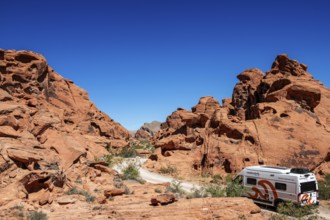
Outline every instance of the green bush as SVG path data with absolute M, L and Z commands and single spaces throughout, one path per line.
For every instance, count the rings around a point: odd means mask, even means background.
M 270 218 L 268 219 L 271 220 L 286 220 L 289 219 L 285 216 L 284 215 L 272 214 Z
M 200 196 L 204 196 L 208 195 L 212 197 L 239 197 L 243 195 L 246 191 L 246 190 L 243 185 L 242 185 L 237 181 L 235 181 L 229 176 L 226 177 L 227 186 L 223 184 L 223 178 L 219 175 L 216 176 L 213 176 L 212 180 L 213 184 L 208 185 L 198 191 L 194 192 L 197 195 L 194 195 L 198 197 Z M 205 192 L 203 195 L 203 191 Z
M 244 195 L 247 190 L 244 187 L 244 186 L 235 181 L 231 181 L 233 182 L 228 183 L 226 187 L 226 196 L 229 197 L 240 197 Z
M 193 189 L 191 194 L 189 194 L 189 197 L 192 198 L 204 198 L 208 196 L 207 192 L 206 192 L 205 188 L 201 187 L 199 188 L 195 188 Z
M 31 212 L 28 216 L 28 219 L 31 220 L 46 220 L 48 219 L 47 214 L 42 212 L 43 211 L 35 211 Z
M 319 195 L 320 199 L 326 200 L 330 200 L 330 174 L 326 174 L 328 175 L 325 175 L 324 181 L 320 181 L 318 185 L 319 187 Z
M 212 183 L 217 184 L 221 184 L 225 181 L 223 181 L 223 177 L 219 174 L 215 174 L 217 175 L 212 176 Z
M 162 167 L 159 169 L 159 173 L 164 174 L 168 174 L 172 175 L 176 173 L 177 172 L 177 168 L 174 166 L 169 166 L 167 167 Z
M 222 186 L 217 184 L 212 184 L 208 186 L 205 189 L 206 193 L 207 193 L 212 197 L 225 197 L 226 195 L 226 191 L 225 187 Z
M 278 213 L 285 215 L 291 216 L 293 217 L 300 218 L 307 215 L 311 215 L 317 213 L 317 206 L 310 205 L 304 206 L 302 207 L 292 203 L 293 202 L 287 202 L 285 203 L 280 203 L 277 208 Z
M 66 193 L 67 195 L 71 195 L 80 194 L 80 190 L 79 190 L 75 187 L 72 188 L 68 191 Z
M 172 181 L 170 185 L 166 188 L 165 192 L 167 193 L 171 192 L 169 193 L 175 193 L 181 195 L 179 196 L 185 195 L 185 191 L 183 189 L 181 185 L 181 182 L 177 181 Z
M 160 188 L 156 188 L 154 191 L 156 192 L 154 193 L 162 193 L 162 190 Z
M 93 159 L 97 162 L 104 162 L 110 167 L 111 167 L 122 162 L 124 158 L 120 157 L 110 154 L 108 154 L 101 157 Z
M 124 158 L 133 158 L 137 156 L 138 156 L 138 154 L 136 150 L 137 149 L 135 149 L 132 147 L 125 147 L 116 155 Z
M 155 147 L 151 145 L 149 141 L 147 140 L 141 140 L 138 142 L 131 141 L 130 144 L 130 148 L 132 148 L 136 150 L 137 149 L 141 149 L 150 151 L 152 154 L 155 150 Z
M 68 191 L 65 193 L 68 195 L 83 195 L 88 203 L 90 203 L 94 202 L 96 198 L 92 195 L 85 191 L 77 189 L 77 188 L 74 187 L 72 188 Z
M 14 207 L 10 208 L 12 211 L 13 209 L 13 211 L 18 218 L 23 218 L 25 217 L 24 210 L 24 206 L 22 205 L 15 205 Z
M 134 180 L 140 182 L 138 183 L 144 184 L 145 182 L 140 176 L 140 174 L 136 164 L 132 163 L 129 163 L 131 164 L 127 164 L 129 165 L 123 169 L 123 179 L 126 180 Z

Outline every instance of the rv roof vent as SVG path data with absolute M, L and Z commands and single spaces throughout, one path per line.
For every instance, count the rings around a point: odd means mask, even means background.
M 292 168 L 290 172 L 290 173 L 301 174 L 305 174 L 309 173 L 309 170 L 305 168 Z

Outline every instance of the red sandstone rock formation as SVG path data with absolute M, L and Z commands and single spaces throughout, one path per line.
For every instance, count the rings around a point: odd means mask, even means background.
M 161 123 L 157 121 L 154 121 L 150 123 L 144 123 L 144 124 L 134 135 L 136 139 L 141 139 L 150 140 L 154 135 L 156 133 L 160 130 L 160 125 Z
M 234 173 L 246 166 L 262 164 L 295 167 L 307 167 L 315 170 L 320 174 L 329 173 L 330 169 L 329 157 L 330 151 L 329 143 L 330 139 L 330 90 L 318 81 L 313 79 L 312 75 L 307 72 L 307 66 L 296 61 L 289 59 L 287 55 L 279 55 L 274 62 L 271 70 L 264 75 L 259 69 L 248 69 L 238 75 L 239 82 L 234 89 L 232 99 L 224 99 L 222 107 L 213 97 L 203 97 L 195 107 L 190 111 L 179 109 L 170 115 L 154 138 L 154 142 L 156 146 L 157 163 L 169 163 L 176 164 L 177 168 L 184 173 L 204 172 L 209 173 Z M 157 165 L 149 164 L 149 168 Z
M 50 67 L 43 56 L 29 51 L 0 50 L 0 176 L 1 180 L 0 185 L 1 194 L 5 193 L 8 197 L 3 196 L 0 200 L 1 205 L 15 198 L 28 198 L 30 193 L 34 193 L 44 190 L 51 192 L 57 187 L 62 187 L 67 180 L 75 181 L 82 169 L 89 170 L 90 174 L 85 173 L 80 176 L 93 176 L 92 172 L 102 173 L 95 168 L 87 168 L 86 161 L 108 154 L 104 146 L 121 147 L 126 145 L 129 138 L 128 131 L 105 114 L 98 110 L 94 104 L 89 100 L 87 92 L 78 87 L 70 80 L 63 78 Z M 43 198 L 42 203 L 45 203 L 47 199 Z

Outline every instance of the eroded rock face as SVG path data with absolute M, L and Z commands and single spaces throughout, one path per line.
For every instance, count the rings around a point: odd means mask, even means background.
M 29 194 L 39 190 L 53 191 L 53 186 L 62 188 L 54 178 L 54 172 L 62 171 L 65 178 L 72 175 L 72 171 L 77 164 L 86 165 L 86 161 L 108 154 L 104 146 L 121 147 L 127 145 L 129 137 L 128 131 L 105 114 L 98 110 L 94 104 L 89 100 L 87 92 L 78 87 L 70 80 L 63 78 L 50 67 L 44 57 L 38 54 L 28 51 L 0 50 L 0 173 L 1 182 L 0 191 L 16 191 L 12 194 L 16 198 L 23 197 L 28 198 Z M 41 196 L 42 204 L 48 202 L 48 196 Z M 35 185 L 42 182 L 42 186 Z M 19 188 L 26 189 L 19 192 Z M 12 190 L 8 188 L 16 186 Z
M 160 130 L 160 127 L 161 123 L 157 121 L 154 121 L 150 123 L 144 123 L 144 124 L 135 134 L 135 138 L 137 139 L 141 139 L 150 140 L 154 135 L 156 133 Z
M 321 170 L 328 170 L 329 164 L 328 156 L 330 149 L 328 144 L 330 140 L 330 90 L 318 81 L 314 80 L 311 74 L 307 72 L 307 66 L 296 61 L 289 59 L 287 55 L 280 55 L 275 59 L 271 70 L 264 74 L 259 69 L 249 69 L 236 76 L 239 80 L 234 89 L 232 99 L 223 99 L 223 107 L 213 97 L 202 97 L 197 106 L 193 107 L 191 111 L 180 109 L 172 113 L 162 125 L 161 129 L 154 137 L 154 145 L 162 150 L 156 150 L 157 163 L 175 164 L 182 175 L 188 175 L 204 173 L 232 173 L 240 171 L 245 166 L 262 164 L 295 167 L 306 167 L 317 170 L 320 174 L 325 173 Z M 152 161 L 148 167 L 157 167 Z M 190 163 L 189 167 L 184 163 Z

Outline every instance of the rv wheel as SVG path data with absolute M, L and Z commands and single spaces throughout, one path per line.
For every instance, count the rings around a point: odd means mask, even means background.
M 275 200 L 275 201 L 274 205 L 277 212 L 277 209 L 279 205 L 284 203 L 284 201 L 280 199 L 279 199 Z

